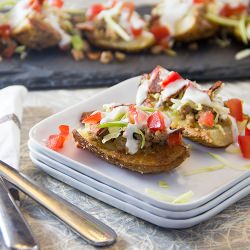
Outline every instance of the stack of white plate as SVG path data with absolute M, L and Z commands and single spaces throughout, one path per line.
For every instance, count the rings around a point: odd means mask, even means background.
M 246 196 L 250 193 L 250 160 L 243 159 L 240 154 L 229 154 L 223 149 L 210 149 L 192 143 L 191 152 L 191 157 L 173 171 L 169 173 L 142 175 L 107 163 L 89 152 L 77 149 L 72 138 L 67 141 L 64 148 L 58 153 L 44 146 L 49 135 L 58 133 L 58 125 L 67 124 L 72 129 L 82 126 L 79 121 L 82 112 L 89 111 L 99 108 L 105 103 L 134 103 L 139 78 L 133 78 L 115 86 L 89 99 L 52 116 L 39 123 L 31 129 L 29 142 L 30 156 L 35 165 L 54 177 L 112 206 L 157 225 L 167 228 L 187 228 L 206 220 L 222 211 L 232 204 Z M 194 194 L 186 203 L 173 203 L 168 201 L 168 196 L 177 197 L 190 191 Z M 215 166 L 222 166 L 215 171 L 192 174 L 194 170 Z M 212 157 L 209 153 L 219 155 L 221 160 Z M 168 183 L 164 188 L 159 182 Z

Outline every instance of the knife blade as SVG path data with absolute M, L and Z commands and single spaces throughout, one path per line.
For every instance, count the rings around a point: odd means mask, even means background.
M 0 177 L 0 226 L 3 238 L 5 244 L 8 249 L 19 249 L 34 250 L 39 248 L 30 229 L 24 217 L 19 209 L 16 204 L 12 196 L 9 192 L 2 177 Z
M 82 210 L 81 210 L 65 200 L 61 198 L 52 192 L 38 185 L 32 180 L 27 176 L 13 168 L 4 162 L 0 161 L 0 175 L 6 179 L 14 185 L 20 190 L 42 205 L 49 210 L 63 222 L 68 225 L 80 236 L 87 242 L 92 245 L 97 246 L 107 246 L 113 244 L 116 240 L 117 235 L 112 229 L 94 217 Z

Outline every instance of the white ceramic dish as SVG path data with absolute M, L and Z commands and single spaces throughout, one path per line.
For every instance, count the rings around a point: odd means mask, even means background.
M 63 150 L 56 152 L 46 147 L 45 142 L 49 135 L 58 132 L 58 126 L 61 124 L 68 124 L 72 129 L 80 126 L 79 119 L 83 111 L 90 111 L 101 107 L 103 103 L 117 102 L 118 99 L 120 103 L 132 103 L 135 99 L 136 90 L 139 83 L 139 78 L 135 77 L 106 90 L 99 94 L 91 98 L 65 110 L 50 117 L 40 122 L 31 129 L 30 134 L 30 138 L 34 144 L 42 153 L 55 160 L 64 164 L 73 169 L 110 186 L 162 209 L 178 211 L 183 211 L 196 208 L 206 203 L 227 190 L 244 179 L 250 176 L 250 170 L 241 171 L 230 168 L 221 169 L 215 172 L 206 173 L 187 177 L 183 177 L 183 171 L 188 171 L 205 166 L 219 165 L 218 161 L 208 155 L 208 151 L 218 154 L 227 159 L 230 163 L 236 167 L 242 166 L 250 164 L 250 160 L 243 159 L 240 155 L 227 154 L 223 149 L 210 149 L 197 145 L 193 145 L 191 157 L 172 172 L 152 175 L 144 175 L 120 168 L 110 164 L 98 158 L 94 154 L 76 148 L 72 139 L 68 140 Z M 172 188 L 164 192 L 170 195 L 177 196 L 192 189 L 195 194 L 191 202 L 186 204 L 174 204 L 163 202 L 156 200 L 145 193 L 145 188 L 150 188 L 160 191 L 158 184 L 159 179 L 167 182 Z
M 111 187 L 95 180 L 60 163 L 49 158 L 32 148 L 32 143 L 29 143 L 30 154 L 32 158 L 37 160 L 56 170 L 77 180 L 82 183 L 100 191 L 110 195 L 117 199 L 121 200 L 158 216 L 166 218 L 175 219 L 185 219 L 193 217 L 205 212 L 216 206 L 242 189 L 248 185 L 250 181 L 250 176 L 223 193 L 202 206 L 199 207 L 192 210 L 182 211 L 170 211 L 161 209 L 153 206 L 127 194 Z M 92 195 L 91 192 L 87 194 Z M 100 198 L 99 196 L 94 198 Z M 101 200 L 104 202 L 106 200 Z
M 67 184 L 86 193 L 90 194 L 98 199 L 103 200 L 107 203 L 135 216 L 158 226 L 166 228 L 173 228 L 178 229 L 191 227 L 204 221 L 214 216 L 219 213 L 232 204 L 246 196 L 250 191 L 250 187 L 249 185 L 221 203 L 217 206 L 206 212 L 198 216 L 189 219 L 179 220 L 169 219 L 157 216 L 144 210 L 132 205 L 128 203 L 115 198 L 114 197 L 102 192 L 95 189 L 78 181 L 73 178 L 58 171 L 35 159 L 31 157 L 32 161 L 40 168 L 55 178 L 66 183 Z

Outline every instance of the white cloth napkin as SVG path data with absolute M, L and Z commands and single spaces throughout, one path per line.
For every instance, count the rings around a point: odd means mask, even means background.
M 23 102 L 25 97 L 27 93 L 27 89 L 22 86 L 11 86 L 0 90 L 0 159 L 18 170 L 19 164 L 20 140 L 20 127 L 22 119 L 23 107 Z

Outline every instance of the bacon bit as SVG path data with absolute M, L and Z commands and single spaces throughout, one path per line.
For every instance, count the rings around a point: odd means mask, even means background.
M 214 91 L 215 91 L 220 88 L 221 88 L 223 84 L 222 81 L 218 81 L 216 82 L 211 86 L 207 92 L 210 97 L 213 95 Z
M 161 91 L 161 86 L 159 85 L 160 79 L 160 70 L 162 67 L 158 65 L 151 73 L 151 78 L 153 75 L 153 78 L 149 80 L 151 81 L 151 82 L 149 86 L 149 92 L 152 93 L 160 93 Z
M 168 135 L 167 140 L 169 146 L 172 147 L 170 146 L 182 145 L 182 135 L 180 131 L 176 131 Z

